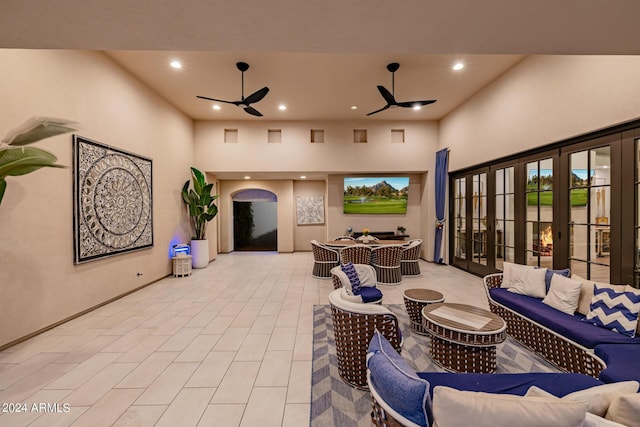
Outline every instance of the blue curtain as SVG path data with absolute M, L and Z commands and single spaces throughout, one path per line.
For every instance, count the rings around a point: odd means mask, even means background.
M 442 240 L 445 215 L 445 204 L 446 190 L 448 171 L 448 149 L 444 149 L 436 152 L 435 185 L 435 199 L 436 215 L 437 219 L 436 224 L 434 248 L 434 262 L 442 264 L 443 260 L 441 253 Z

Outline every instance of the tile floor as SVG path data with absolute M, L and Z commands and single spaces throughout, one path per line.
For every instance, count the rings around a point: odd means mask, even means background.
M 169 277 L 0 353 L 0 426 L 9 426 L 241 426 L 305 426 L 309 424 L 312 346 L 312 307 L 316 304 L 327 304 L 327 296 L 333 289 L 331 281 L 311 278 L 313 258 L 309 251 L 289 254 L 238 252 L 221 255 L 205 269 L 195 270 L 190 278 Z M 405 279 L 401 286 L 381 286 L 386 304 L 403 304 L 402 291 L 414 287 L 426 287 L 442 291 L 448 302 L 462 302 L 488 307 L 480 278 L 448 266 L 441 266 L 421 261 L 422 277 Z

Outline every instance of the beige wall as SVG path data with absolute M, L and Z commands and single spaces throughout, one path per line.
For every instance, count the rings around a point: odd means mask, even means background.
M 327 188 L 326 181 L 307 181 L 302 180 L 293 182 L 294 200 L 294 219 L 296 219 L 294 238 L 294 251 L 311 251 L 310 240 L 316 240 L 320 242 L 326 241 L 328 237 L 327 232 L 329 225 L 329 218 L 327 214 Z M 295 201 L 295 197 L 316 197 L 322 195 L 324 202 L 325 221 L 324 224 L 316 224 L 298 225 L 297 222 Z
M 526 58 L 500 78 L 468 101 L 441 121 L 439 145 L 450 149 L 450 170 L 456 170 L 614 125 L 640 117 L 640 82 L 637 71 L 640 67 L 640 56 L 531 56 Z
M 169 250 L 170 242 L 184 242 L 189 236 L 188 222 L 180 198 L 181 186 L 187 178 L 193 157 L 193 123 L 100 53 L 79 51 L 0 50 L 1 77 L 0 94 L 0 134 L 4 134 L 31 116 L 42 115 L 70 119 L 80 123 L 79 135 L 153 159 L 153 200 L 154 244 L 153 248 L 77 265 L 73 265 L 72 169 L 44 169 L 23 177 L 9 177 L 7 191 L 0 207 L 0 345 L 5 344 L 171 273 Z M 72 166 L 71 135 L 62 135 L 37 143 L 41 147 L 55 153 L 61 164 Z

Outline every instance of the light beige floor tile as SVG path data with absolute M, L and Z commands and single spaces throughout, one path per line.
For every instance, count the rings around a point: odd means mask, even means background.
M 151 354 L 168 340 L 169 336 L 163 335 L 151 335 L 144 338 L 138 343 L 120 357 L 117 361 L 119 363 L 139 363 L 143 361 Z
M 234 320 L 230 325 L 231 328 L 251 328 L 259 314 L 259 310 L 250 310 L 244 309 L 236 316 Z
M 230 326 L 220 338 L 216 344 L 215 343 L 214 351 L 237 351 L 241 346 L 243 342 L 249 331 L 249 328 L 231 328 Z
M 286 395 L 286 387 L 255 387 L 252 392 L 241 422 L 241 427 L 251 427 L 255 426 L 266 427 L 278 427 L 282 425 Z
M 58 359 L 57 358 L 57 363 L 72 363 L 79 364 L 84 362 L 117 340 L 119 337 L 115 335 L 106 336 L 102 335 L 94 338 L 87 342 L 83 345 L 69 352 Z
M 308 426 L 310 422 L 310 403 L 306 403 L 294 404 L 287 403 L 285 406 L 285 411 L 283 420 L 282 427 L 295 427 Z
M 141 389 L 114 389 L 109 392 L 100 400 L 96 404 L 92 406 L 85 412 L 73 423 L 73 427 L 90 427 L 111 426 L 129 407 L 140 395 L 142 391 Z
M 220 335 L 224 333 L 235 318 L 235 316 L 223 316 L 217 315 L 204 329 L 200 334 L 213 334 Z
M 210 324 L 219 312 L 210 310 L 203 310 L 193 317 L 189 322 L 185 324 L 185 328 L 203 328 Z
M 267 350 L 293 350 L 295 345 L 296 329 L 295 327 L 276 327 L 272 333 L 270 342 Z
M 247 403 L 249 397 L 260 367 L 260 362 L 233 362 L 230 366 L 214 395 L 212 403 Z
M 207 408 L 200 421 L 197 426 L 199 427 L 223 426 L 228 427 L 239 427 L 246 404 L 210 404 Z
M 313 352 L 313 334 L 302 334 L 304 335 L 297 334 L 295 338 L 294 351 L 293 356 L 293 360 L 312 360 Z
M 74 364 L 62 364 L 54 363 L 45 366 L 41 369 L 28 376 L 4 390 L 0 392 L 0 402 L 22 402 L 27 398 L 32 395 L 54 380 L 58 378 L 77 366 Z
M 136 405 L 143 405 L 156 404 L 161 405 L 166 404 L 170 404 L 175 397 L 186 383 L 199 365 L 199 363 L 171 363 L 165 370 L 144 392 L 136 402 Z
M 248 334 L 238 350 L 235 359 L 237 361 L 261 361 L 263 358 L 270 340 L 270 336 L 266 334 Z
M 219 335 L 199 335 L 184 349 L 176 359 L 176 362 L 199 362 L 203 361 L 212 349 L 221 338 Z
M 158 377 L 175 359 L 179 353 L 175 352 L 156 352 L 148 357 L 146 360 L 141 363 L 128 375 L 119 383 L 113 388 L 148 388 Z
M 273 351 L 271 350 L 266 352 L 263 360 L 254 386 L 259 387 L 271 386 L 276 387 L 280 386 L 285 387 L 288 385 L 292 362 L 292 351 Z
M 274 330 L 277 319 L 277 315 L 259 315 L 250 330 L 250 334 L 271 334 Z
M 196 426 L 204 413 L 215 391 L 215 388 L 184 388 L 176 397 L 155 425 L 155 427 Z
M 307 361 L 293 361 L 291 367 L 291 372 L 289 377 L 287 397 L 287 403 L 309 403 L 312 380 L 312 360 Z
M 60 377 L 48 385 L 43 388 L 47 389 L 77 389 L 83 384 L 88 381 L 121 356 L 121 353 L 97 353 L 97 354 Z
M 136 363 L 114 363 L 107 366 L 72 393 L 66 398 L 66 402 L 74 406 L 90 406 L 94 404 L 113 388 L 113 387 L 139 365 Z
M 36 355 L 17 365 L 0 373 L 0 387 L 5 389 L 31 375 L 49 364 L 54 362 L 63 355 L 59 353 L 42 353 Z
M 70 426 L 87 411 L 91 408 L 88 407 L 70 407 L 68 412 L 52 412 L 44 413 L 28 426 L 30 427 L 66 427 Z
M 125 353 L 140 342 L 143 339 L 155 331 L 149 328 L 141 329 L 136 328 L 127 333 L 106 347 L 102 349 L 102 352 L 109 353 Z
M 185 327 L 179 330 L 166 341 L 163 345 L 158 348 L 158 351 L 183 351 L 193 340 L 202 330 L 202 328 Z
M 167 409 L 168 405 L 149 405 L 147 406 L 130 406 L 113 425 L 113 427 L 143 427 L 154 426 L 157 421 Z
M 9 401 L 0 398 L 0 402 L 5 403 L 14 403 L 18 402 L 25 407 L 26 412 L 1 413 L 0 417 L 0 423 L 3 427 L 14 426 L 27 426 L 43 415 L 44 411 L 64 411 L 65 397 L 69 394 L 69 390 L 40 390 L 26 398 L 18 399 L 13 399 Z M 45 408 L 40 405 L 44 403 L 48 405 Z
M 234 360 L 235 352 L 220 352 L 212 351 L 207 356 L 194 373 L 185 386 L 186 387 L 218 387 L 227 372 L 228 368 Z

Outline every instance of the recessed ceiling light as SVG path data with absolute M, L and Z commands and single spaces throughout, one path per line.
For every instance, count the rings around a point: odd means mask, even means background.
M 354 105 L 349 108 L 352 110 L 357 110 L 358 108 L 358 107 Z
M 182 66 L 181 62 L 177 60 L 174 60 L 170 62 L 170 66 L 175 69 L 181 69 L 182 67 Z
M 305 179 L 308 178 L 304 175 L 300 176 L 301 179 Z
M 464 64 L 461 62 L 457 62 L 459 63 L 454 64 L 452 68 L 456 71 L 462 70 L 464 68 Z
M 252 177 L 248 176 L 244 176 L 244 179 L 249 179 Z
M 283 111 L 287 109 L 286 105 L 282 104 L 281 103 L 278 107 L 279 110 Z
M 412 108 L 417 111 L 417 110 L 421 110 L 422 107 L 419 105 L 414 105 Z
M 213 109 L 217 111 L 221 110 L 221 109 L 220 105 L 216 104 L 215 103 L 212 107 Z

